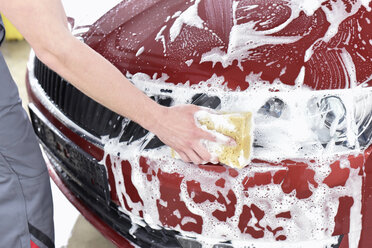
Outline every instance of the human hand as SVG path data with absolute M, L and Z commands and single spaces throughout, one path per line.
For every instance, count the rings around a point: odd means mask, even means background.
M 191 162 L 195 164 L 200 164 L 208 162 L 218 163 L 217 158 L 213 158 L 201 141 L 205 139 L 216 143 L 216 137 L 212 134 L 200 128 L 196 125 L 194 116 L 196 112 L 202 109 L 202 108 L 195 105 L 178 105 L 180 106 L 166 107 L 163 110 L 162 121 L 157 126 L 153 128 L 152 132 L 156 134 L 161 141 L 175 150 L 184 162 Z

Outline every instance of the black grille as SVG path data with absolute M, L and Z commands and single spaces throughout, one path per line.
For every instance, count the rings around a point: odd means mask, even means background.
M 84 94 L 42 63 L 39 59 L 35 57 L 34 66 L 34 74 L 39 83 L 51 100 L 68 118 L 87 131 L 96 136 L 110 135 L 110 137 L 114 137 L 118 136 L 121 130 L 122 126 L 123 117 L 108 109 L 98 103 Z

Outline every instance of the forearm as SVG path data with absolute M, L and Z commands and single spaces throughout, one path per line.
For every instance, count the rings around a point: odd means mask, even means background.
M 102 104 L 121 115 L 125 116 L 138 123 L 147 129 L 155 127 L 164 108 L 159 105 L 146 96 L 124 77 L 122 73 L 100 55 L 90 48 L 68 34 L 66 36 L 56 50 L 52 51 L 45 49 L 36 52 L 39 58 L 50 67 L 83 92 Z

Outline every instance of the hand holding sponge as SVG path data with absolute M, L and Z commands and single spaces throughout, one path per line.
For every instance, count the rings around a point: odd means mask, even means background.
M 219 162 L 228 166 L 235 168 L 242 168 L 249 164 L 252 150 L 252 112 L 235 112 L 227 113 L 211 112 L 207 110 L 200 110 L 195 115 L 195 119 L 198 126 L 203 129 L 214 134 L 217 141 L 213 142 L 204 140 L 202 141 L 213 157 L 217 158 Z M 227 136 L 233 138 L 237 145 L 227 145 L 228 140 Z M 172 156 L 178 158 L 180 157 L 172 150 Z

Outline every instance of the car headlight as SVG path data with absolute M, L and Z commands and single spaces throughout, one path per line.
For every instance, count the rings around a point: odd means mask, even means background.
M 255 119 L 255 133 L 254 152 L 256 158 L 271 160 L 293 158 L 310 158 L 325 157 L 349 153 L 358 153 L 362 151 L 371 144 L 372 128 L 372 88 L 357 88 L 355 89 L 316 91 L 300 91 L 273 93 L 274 96 L 268 99 L 257 112 Z

